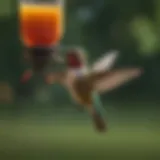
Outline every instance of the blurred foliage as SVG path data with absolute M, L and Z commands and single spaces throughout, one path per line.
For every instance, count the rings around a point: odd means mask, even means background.
M 141 53 L 145 55 L 154 55 L 159 48 L 159 38 L 157 33 L 156 32 L 156 28 L 154 22 L 150 22 L 152 21 L 145 17 L 137 17 L 139 18 L 135 18 L 135 19 L 131 24 L 133 34 L 138 42 L 139 46 L 138 45 L 140 55 Z
M 160 36 L 159 31 L 160 19 L 159 0 L 107 0 L 109 1 L 102 0 L 96 1 L 98 0 L 66 0 L 65 21 L 65 34 L 61 44 L 63 46 L 67 46 L 76 45 L 84 47 L 88 51 L 90 59 L 94 60 L 109 49 L 118 49 L 121 53 L 116 65 L 117 67 L 124 66 L 139 66 L 143 68 L 145 72 L 141 78 L 128 84 L 121 88 L 110 93 L 107 97 L 119 99 L 124 99 L 125 96 L 146 99 L 146 96 L 154 99 L 158 99 L 160 87 L 160 76 L 159 72 L 160 64 L 160 49 L 159 44 Z M 1 59 L 0 57 L 1 80 L 8 81 L 11 83 L 14 88 L 27 88 L 29 93 L 33 88 L 33 84 L 28 84 L 28 86 L 20 86 L 18 79 L 23 70 L 24 67 L 21 61 L 21 47 L 19 39 L 18 26 L 18 20 L 16 10 L 16 3 L 12 4 L 14 13 L 9 17 L 1 17 L 0 23 L 1 27 L 0 33 L 1 37 L 0 46 L 1 44 Z M 47 87 L 45 87 L 44 92 L 41 96 L 45 93 L 52 96 L 50 96 L 52 100 L 58 104 L 63 94 L 64 98 L 63 103 L 68 102 L 68 93 L 58 86 L 53 86 L 48 88 L 52 91 L 48 91 Z M 54 101 L 52 97 L 56 97 Z M 58 87 L 57 89 L 53 87 Z

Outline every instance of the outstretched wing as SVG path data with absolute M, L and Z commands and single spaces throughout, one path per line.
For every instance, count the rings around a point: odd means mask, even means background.
M 137 78 L 142 74 L 142 70 L 138 68 L 129 68 L 127 69 L 121 69 L 113 71 L 109 71 L 109 72 L 105 74 L 107 75 L 102 77 L 104 78 L 100 78 L 95 81 L 95 89 L 100 93 L 102 93 L 110 91 L 122 85 L 135 78 Z
M 101 72 L 109 70 L 113 65 L 117 57 L 119 52 L 117 51 L 111 51 L 106 53 L 102 56 L 102 57 L 97 60 L 92 66 L 92 71 L 95 72 Z

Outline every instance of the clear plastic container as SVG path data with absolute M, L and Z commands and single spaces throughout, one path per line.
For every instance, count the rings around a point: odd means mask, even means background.
M 19 7 L 19 12 L 20 32 L 20 36 L 23 44 L 27 47 L 34 47 L 38 46 L 41 47 L 45 47 L 54 46 L 58 44 L 62 38 L 64 33 L 64 0 L 20 0 Z

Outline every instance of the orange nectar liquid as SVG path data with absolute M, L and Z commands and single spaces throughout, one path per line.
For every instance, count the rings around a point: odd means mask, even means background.
M 33 5 L 20 4 L 19 12 L 20 18 L 19 16 L 20 24 L 20 32 L 21 40 L 23 41 L 24 45 L 28 47 L 41 46 L 45 47 L 53 45 L 56 45 L 61 40 L 63 33 L 63 7 L 60 5 L 39 5 L 31 4 Z

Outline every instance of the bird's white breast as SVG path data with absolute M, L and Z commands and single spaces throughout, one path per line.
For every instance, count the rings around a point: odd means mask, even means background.
M 80 102 L 79 95 L 78 97 L 77 93 L 73 87 L 73 85 L 74 81 L 78 78 L 80 78 L 87 74 L 88 74 L 88 70 L 87 68 L 84 68 L 80 69 L 69 69 L 66 77 L 65 84 L 65 85 L 69 91 L 75 101 Z

